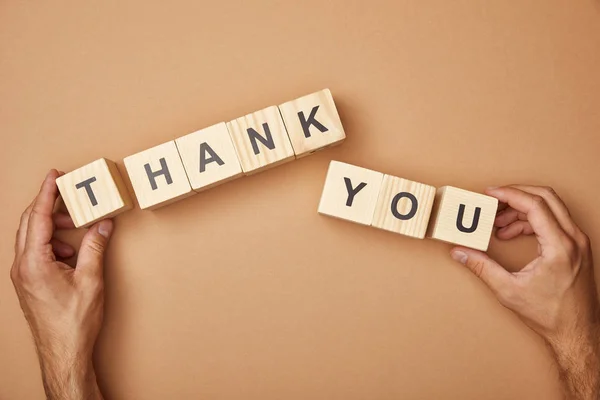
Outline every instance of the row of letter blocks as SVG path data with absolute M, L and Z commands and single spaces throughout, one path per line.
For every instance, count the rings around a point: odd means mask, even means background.
M 244 175 L 250 175 L 266 169 L 313 153 L 326 147 L 341 143 L 346 137 L 330 91 L 326 89 L 276 106 L 272 106 L 225 123 L 220 123 L 124 158 L 124 163 L 140 207 L 144 209 L 154 209 Z M 57 179 L 58 188 L 76 227 L 86 227 L 101 219 L 111 217 L 132 208 L 133 204 L 115 163 L 103 158 L 62 176 Z
M 422 239 L 426 236 L 439 240 L 486 251 L 492 231 L 498 204 L 497 199 L 480 194 L 449 186 L 445 186 L 438 189 L 428 185 L 337 161 L 332 161 L 329 168 L 318 211 L 322 214 L 374 227 L 412 237 Z

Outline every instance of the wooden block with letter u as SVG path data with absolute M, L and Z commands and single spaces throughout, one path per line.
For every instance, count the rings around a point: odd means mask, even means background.
M 279 108 L 286 127 L 293 148 L 297 158 L 304 157 L 324 148 L 341 143 L 345 138 L 345 133 L 332 96 L 329 89 L 325 89 L 282 104 Z
M 295 160 L 295 156 L 284 124 L 278 109 L 275 105 L 233 120 L 227 123 L 228 129 L 243 170 L 245 174 L 249 175 L 286 162 Z
M 141 209 L 154 209 L 194 194 L 189 182 L 174 140 L 127 157 L 123 159 Z
M 101 219 L 112 217 L 132 208 L 132 201 L 115 163 L 109 160 L 102 158 L 57 178 L 56 182 L 63 200 L 76 227 L 86 227 Z
M 372 225 L 374 227 L 409 236 L 421 239 L 425 237 L 426 232 L 431 213 L 436 191 L 434 187 L 428 185 L 389 175 L 384 175 L 383 182 L 379 194 Z
M 427 236 L 436 239 L 485 251 L 487 250 L 492 232 L 498 204 L 498 200 L 492 197 L 445 185 L 437 190 L 435 203 Z
M 383 173 L 336 161 L 331 161 L 319 205 L 318 213 L 347 220 L 364 225 L 370 225 L 372 220 L 383 178 Z

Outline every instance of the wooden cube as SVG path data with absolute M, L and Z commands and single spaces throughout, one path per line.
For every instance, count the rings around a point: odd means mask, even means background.
M 259 111 L 255 112 L 228 122 L 227 126 L 233 142 L 244 173 L 249 175 L 263 170 L 296 159 L 278 108 L 274 105 Z
M 385 175 L 380 189 L 372 225 L 374 227 L 416 238 L 423 239 L 425 236 L 435 197 L 436 189 L 432 186 L 389 175 Z
M 59 191 L 76 227 L 87 227 L 102 219 L 112 217 L 132 208 L 132 201 L 116 165 L 113 161 L 102 158 L 59 177 L 56 181 Z
M 230 136 L 226 124 L 223 122 L 178 138 L 175 142 L 191 185 L 192 189 L 198 192 L 218 185 L 244 175 Z
M 449 186 L 438 188 L 429 228 L 427 234 L 430 238 L 465 246 L 484 251 L 488 248 L 498 205 L 498 200 L 492 197 Z
M 328 88 L 285 103 L 279 106 L 294 152 L 297 158 L 309 155 L 326 147 L 341 143 L 346 136 L 331 93 Z
M 195 193 L 191 188 L 174 140 L 124 158 L 124 162 L 141 209 L 154 209 L 189 196 Z
M 329 166 L 324 187 L 318 209 L 318 213 L 347 220 L 364 225 L 370 225 L 372 220 L 383 178 L 383 173 L 336 161 L 332 161 Z

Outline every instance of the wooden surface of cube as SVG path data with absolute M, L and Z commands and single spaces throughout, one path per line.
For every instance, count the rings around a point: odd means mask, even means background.
M 480 250 L 486 251 L 489 244 L 498 205 L 497 199 L 481 194 L 450 186 L 446 186 L 437 189 L 435 202 L 427 235 L 431 238 Z
M 318 208 L 318 213 L 347 220 L 364 225 L 370 225 L 372 220 L 383 177 L 382 173 L 364 168 L 336 161 L 331 161 L 327 174 L 322 194 Z
M 318 150 L 340 143 L 346 138 L 345 133 L 331 93 L 328 88 L 285 103 L 279 106 L 295 155 L 299 158 L 313 153 Z
M 385 174 L 380 190 L 372 224 L 372 226 L 389 231 L 421 239 L 425 237 L 435 197 L 436 189 L 432 186 Z
M 102 219 L 112 217 L 132 208 L 133 203 L 116 165 L 113 161 L 102 158 L 57 178 L 56 182 L 63 200 L 76 227 L 87 227 Z
M 245 174 L 249 175 L 263 170 L 296 159 L 285 127 L 277 106 L 272 106 L 236 119 L 227 123 L 227 127 L 231 136 L 240 163 Z
M 160 207 L 189 196 L 195 193 L 191 188 L 174 140 L 124 158 L 124 163 L 141 209 L 154 209 Z
M 226 124 L 222 122 L 179 138 L 175 140 L 182 161 L 192 189 L 198 192 L 218 185 L 244 175 L 230 136 Z

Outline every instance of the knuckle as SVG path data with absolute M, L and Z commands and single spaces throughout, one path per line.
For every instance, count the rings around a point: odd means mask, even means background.
M 534 208 L 543 208 L 545 205 L 545 201 L 543 197 L 538 195 L 533 195 L 532 198 L 532 200 Z
M 580 232 L 577 236 L 577 241 L 581 249 L 588 250 L 591 246 L 591 244 L 589 236 L 582 232 Z
M 87 248 L 93 253 L 97 255 L 102 255 L 104 251 L 104 245 L 101 241 L 97 240 L 90 240 L 87 245 Z
M 485 263 L 481 260 L 475 260 L 471 265 L 471 269 L 474 274 L 480 279 L 483 274 L 483 272 L 485 268 Z
M 558 197 L 558 195 L 555 190 L 551 187 L 550 186 L 546 186 L 542 188 L 542 189 L 545 194 L 545 195 L 549 196 L 553 196 Z

